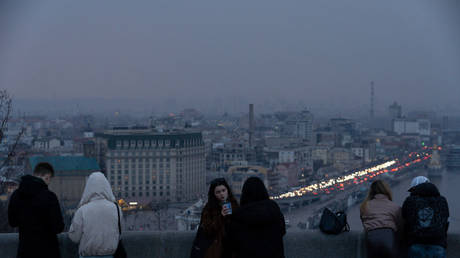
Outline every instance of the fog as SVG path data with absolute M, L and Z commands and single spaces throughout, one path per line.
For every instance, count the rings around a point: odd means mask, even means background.
M 68 111 L 96 112 L 103 110 L 130 110 L 138 112 L 163 112 L 192 106 L 207 112 L 237 112 L 247 109 L 247 103 L 255 103 L 259 110 L 268 111 L 306 107 L 318 112 L 350 112 L 367 114 L 369 107 L 370 82 L 375 81 L 376 111 L 383 112 L 394 101 L 400 102 L 405 109 L 432 109 L 445 113 L 459 113 L 460 86 L 460 2 L 455 0 L 435 1 L 430 0 L 346 1 L 339 0 L 317 1 L 235 1 L 227 2 L 205 1 L 107 1 L 7 1 L 0 2 L 0 88 L 8 89 L 25 112 L 46 112 L 57 108 Z

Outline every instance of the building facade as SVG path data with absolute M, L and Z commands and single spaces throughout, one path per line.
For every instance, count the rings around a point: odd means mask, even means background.
M 313 143 L 313 114 L 306 110 L 292 115 L 286 120 L 283 132 L 283 136 L 300 138 L 307 141 L 309 144 Z
M 388 111 L 391 119 L 400 119 L 402 116 L 402 109 L 401 105 L 399 105 L 396 101 L 391 105 L 389 106 Z
M 196 200 L 206 191 L 205 148 L 201 133 L 180 131 L 161 133 L 156 132 L 151 129 L 141 129 L 131 130 L 126 128 L 107 131 L 96 135 L 96 153 L 111 185 L 115 195 L 119 199 L 123 199 L 128 202 L 136 202 L 140 204 L 147 204 L 153 202 L 175 202 Z
M 429 120 L 425 119 L 410 120 L 406 119 L 394 119 L 393 122 L 393 131 L 399 135 L 404 134 L 417 134 L 423 136 L 429 136 L 431 133 L 431 123 Z

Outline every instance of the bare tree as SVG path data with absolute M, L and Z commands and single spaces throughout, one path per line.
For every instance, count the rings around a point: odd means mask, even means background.
M 15 151 L 22 137 L 25 132 L 25 126 L 21 126 L 21 127 L 18 133 L 12 141 L 5 142 L 5 134 L 8 129 L 9 122 L 11 121 L 12 115 L 12 99 L 6 90 L 0 90 L 0 146 L 2 150 L 5 150 L 6 157 L 0 165 L 0 170 L 5 166 L 10 164 L 12 158 L 16 155 Z
M 25 131 L 25 127 L 22 125 L 15 137 L 6 141 L 6 132 L 8 131 L 8 127 L 12 117 L 12 99 L 6 90 L 0 90 L 0 154 L 4 159 L 0 163 L 0 195 L 7 192 L 7 183 L 16 177 L 18 173 L 17 169 L 11 168 L 13 158 L 17 155 L 15 151 Z M 0 221 L 4 222 L 0 224 L 0 232 L 11 232 L 12 229 L 7 225 L 7 202 L 0 200 Z

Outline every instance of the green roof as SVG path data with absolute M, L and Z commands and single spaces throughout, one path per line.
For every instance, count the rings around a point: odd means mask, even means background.
M 42 162 L 46 162 L 52 165 L 55 171 L 100 171 L 100 168 L 96 160 L 97 159 L 80 156 L 33 156 L 29 158 L 29 163 L 32 170 L 38 163 Z

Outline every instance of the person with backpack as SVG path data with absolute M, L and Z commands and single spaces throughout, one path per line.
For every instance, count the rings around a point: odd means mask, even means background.
M 87 258 L 93 257 L 104 258 L 112 258 L 116 251 L 120 240 L 119 221 L 122 221 L 122 213 L 116 201 L 109 183 L 104 175 L 100 172 L 94 172 L 89 176 L 80 202 L 77 210 L 73 218 L 68 234 L 69 238 L 74 242 L 79 244 L 79 256 Z
M 408 258 L 425 257 L 441 258 L 446 257 L 447 238 L 449 211 L 448 204 L 446 198 L 440 195 L 440 192 L 434 184 L 430 183 L 429 179 L 423 176 L 417 176 L 412 181 L 409 190 L 410 194 L 404 202 L 402 209 L 402 215 L 406 222 L 405 227 L 406 238 L 409 246 Z
M 220 258 L 223 254 L 223 244 L 225 233 L 225 224 L 229 223 L 233 213 L 237 210 L 239 206 L 237 201 L 233 195 L 232 191 L 228 184 L 224 178 L 217 178 L 212 181 L 208 193 L 208 200 L 203 209 L 200 222 L 196 236 L 193 243 L 190 258 Z
M 240 202 L 241 206 L 239 210 L 234 213 L 232 220 L 227 229 L 227 241 L 225 241 L 225 257 L 248 258 L 285 258 L 284 254 L 283 237 L 286 233 L 285 220 L 276 202 L 270 199 L 266 188 L 262 180 L 257 177 L 249 177 L 243 185 Z
M 54 168 L 48 163 L 40 163 L 34 167 L 33 175 L 27 175 L 23 176 L 18 189 L 14 191 L 9 201 L 8 214 L 8 221 L 11 227 L 19 227 L 19 244 L 17 252 L 17 258 L 57 258 L 61 257 L 57 235 L 63 231 L 65 225 L 64 224 L 60 206 L 56 194 L 47 189 L 54 175 Z
M 382 180 L 376 180 L 371 185 L 368 194 L 366 198 L 360 207 L 360 216 L 366 235 L 367 258 L 388 258 L 397 257 L 399 254 L 399 249 L 397 245 L 400 233 L 403 229 L 403 223 L 401 207 L 392 201 L 392 194 L 389 185 Z

